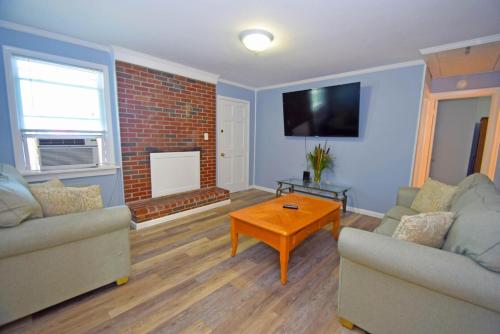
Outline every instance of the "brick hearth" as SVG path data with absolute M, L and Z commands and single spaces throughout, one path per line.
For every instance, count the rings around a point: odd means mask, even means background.
M 210 188 L 206 188 L 162 197 L 138 201 L 128 204 L 131 211 L 134 222 L 139 223 L 188 210 L 207 205 L 226 200 L 229 198 L 229 191 L 215 187 Z

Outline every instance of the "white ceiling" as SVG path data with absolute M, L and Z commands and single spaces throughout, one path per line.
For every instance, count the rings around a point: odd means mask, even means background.
M 500 33 L 500 0 L 494 0 L 376 0 L 255 0 L 251 1 L 221 0 L 181 0 L 175 1 L 147 0 L 0 0 L 0 19 L 6 20 L 106 45 L 117 45 L 218 74 L 224 79 L 258 87 L 406 61 L 420 58 L 419 49 Z M 251 28 L 264 28 L 276 35 L 272 48 L 257 56 L 245 49 L 238 39 L 239 32 Z
M 462 75 L 485 72 L 500 71 L 500 42 L 495 42 L 476 46 L 472 46 L 468 48 L 462 48 L 440 52 L 428 55 L 426 59 L 427 64 L 433 78 Z

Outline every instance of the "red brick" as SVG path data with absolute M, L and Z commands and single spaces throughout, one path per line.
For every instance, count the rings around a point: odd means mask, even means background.
M 163 152 L 200 149 L 201 158 L 200 165 L 201 189 L 215 187 L 216 164 L 215 153 L 216 149 L 215 144 L 216 104 L 215 85 L 123 62 L 117 61 L 116 65 L 117 85 L 123 161 L 123 170 L 125 186 L 125 201 L 129 203 L 139 200 L 151 199 L 151 182 L 149 172 L 149 153 L 145 147 L 154 147 Z M 202 137 L 205 132 L 209 133 L 210 141 L 204 141 Z
M 206 205 L 222 201 L 229 199 L 229 193 L 227 190 L 215 187 L 201 189 L 162 197 L 155 198 L 151 198 L 129 202 L 128 205 L 131 211 L 133 221 L 139 224 L 148 220 L 155 219 L 169 214 L 176 213 L 192 209 L 204 205 Z

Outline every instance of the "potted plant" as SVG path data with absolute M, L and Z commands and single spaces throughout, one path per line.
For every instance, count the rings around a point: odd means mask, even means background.
M 327 146 L 327 142 L 326 141 L 323 147 L 319 144 L 315 146 L 313 151 L 308 153 L 307 156 L 308 161 L 310 162 L 313 169 L 314 175 L 314 182 L 321 183 L 321 174 L 324 169 L 328 169 L 333 167 L 333 159 L 330 155 L 330 147 Z

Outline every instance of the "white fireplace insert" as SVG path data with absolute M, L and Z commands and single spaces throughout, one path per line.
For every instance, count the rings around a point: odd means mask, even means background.
M 150 153 L 151 173 L 152 198 L 193 190 L 200 189 L 200 151 L 189 151 L 187 152 L 172 152 Z

